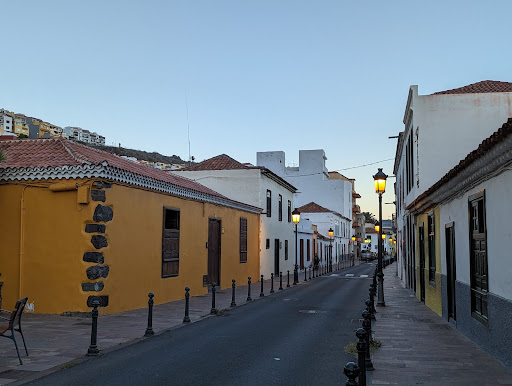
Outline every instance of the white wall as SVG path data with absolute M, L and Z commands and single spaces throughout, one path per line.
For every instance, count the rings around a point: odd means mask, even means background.
M 511 202 L 512 190 L 512 169 L 505 172 L 492 179 L 479 184 L 463 195 L 448 203 L 441 205 L 440 212 L 441 250 L 441 268 L 442 274 L 446 275 L 446 242 L 444 230 L 447 223 L 454 222 L 455 237 L 456 279 L 470 286 L 469 232 L 468 215 L 468 197 L 484 189 L 485 195 L 487 238 L 487 247 L 489 291 L 506 299 L 512 300 L 512 264 L 510 248 L 512 244 L 512 233 L 510 223 L 512 216 L 512 206 Z
M 280 240 L 279 259 L 279 270 L 285 273 L 288 269 L 293 270 L 294 242 L 294 224 L 288 221 L 288 200 L 292 201 L 292 211 L 294 206 L 292 192 L 273 180 L 261 174 L 260 169 L 248 169 L 213 170 L 197 171 L 171 171 L 171 173 L 194 180 L 211 189 L 216 191 L 233 200 L 262 208 L 266 214 L 266 197 L 267 189 L 271 191 L 272 199 L 271 218 L 264 214 L 260 214 L 260 273 L 267 278 L 274 272 L 275 244 L 276 239 Z M 282 221 L 278 221 L 278 198 L 281 193 L 283 198 Z M 285 240 L 288 240 L 289 248 L 288 254 L 289 258 L 285 261 Z M 270 239 L 270 248 L 266 248 L 266 239 Z

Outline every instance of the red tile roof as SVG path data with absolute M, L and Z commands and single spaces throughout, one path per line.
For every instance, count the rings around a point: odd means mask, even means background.
M 444 184 L 448 182 L 464 169 L 470 166 L 474 162 L 490 151 L 494 147 L 501 143 L 506 138 L 512 134 L 512 118 L 509 118 L 507 122 L 499 129 L 481 143 L 478 148 L 471 152 L 453 168 L 448 172 L 439 180 L 410 204 L 407 207 L 408 210 L 412 208 L 420 201 L 432 194 Z
M 239 162 L 225 154 L 222 154 L 188 167 L 182 170 L 189 171 L 217 170 L 245 169 L 248 168 L 254 168 L 256 167 L 247 166 Z
M 435 93 L 431 95 L 446 94 L 455 94 L 478 93 L 491 93 L 512 92 L 512 83 L 496 81 L 486 80 L 458 88 L 439 92 Z
M 351 221 L 350 219 L 344 216 L 339 213 L 329 209 L 323 207 L 314 202 L 311 202 L 298 208 L 299 212 L 304 213 L 333 213 L 349 221 Z
M 128 160 L 119 156 L 83 145 L 61 138 L 55 139 L 32 139 L 0 140 L 0 147 L 6 155 L 6 160 L 0 163 L 0 171 L 7 169 L 34 168 L 54 168 L 68 166 L 91 165 L 100 165 L 105 163 L 112 167 L 195 191 L 219 197 L 224 196 L 194 181 Z

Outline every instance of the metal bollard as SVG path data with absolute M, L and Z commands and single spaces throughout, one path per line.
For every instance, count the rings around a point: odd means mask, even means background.
M 304 271 L 304 281 L 308 281 L 307 276 L 307 269 L 305 266 Z
M 287 288 L 290 287 L 290 272 L 291 271 L 287 270 Z
M 363 328 L 366 332 L 366 351 L 365 358 L 366 370 L 369 371 L 373 371 L 374 369 L 370 353 L 371 331 L 371 327 L 370 316 L 369 312 L 365 309 L 362 313 L 363 320 L 362 324 Z
M 264 297 L 263 289 L 263 285 L 264 275 L 261 275 L 261 288 L 260 297 Z
M 251 296 L 251 277 L 248 277 L 248 292 L 247 301 L 251 301 L 253 300 Z
M 282 281 L 282 272 L 279 273 L 280 279 L 280 285 L 279 290 L 283 290 Z
M 212 283 L 212 303 L 211 314 L 217 314 L 218 310 L 217 311 L 215 301 L 216 291 L 216 282 Z
M 230 307 L 236 307 L 235 296 L 235 285 L 236 287 L 235 281 L 236 283 L 235 279 L 232 279 L 232 301 L 230 305 Z
M 347 363 L 344 368 L 344 374 L 349 378 L 347 381 L 345 385 L 348 386 L 358 386 L 358 382 L 356 380 L 360 372 L 360 370 L 358 366 L 353 362 L 347 362 Z
M 366 307 L 366 311 L 368 312 L 370 323 L 370 341 L 373 341 L 371 333 L 371 302 L 368 298 L 365 302 Z
M 356 330 L 356 335 L 358 339 L 357 345 L 356 345 L 358 353 L 358 366 L 360 369 L 359 382 L 359 386 L 366 386 L 366 368 L 365 364 L 366 346 L 365 340 L 366 338 L 366 332 L 362 327 Z
M 99 354 L 99 350 L 97 346 L 97 327 L 98 311 L 99 301 L 97 300 L 93 300 L 92 305 L 93 305 L 93 309 L 91 313 L 92 319 L 91 341 L 90 345 L 88 349 L 87 356 L 98 356 Z
M 189 299 L 190 295 L 189 293 L 190 289 L 187 285 L 187 287 L 185 287 L 185 315 L 183 321 L 183 323 L 190 323 L 191 321 L 189 315 Z
M 144 336 L 149 336 L 154 335 L 154 332 L 152 326 L 152 322 L 153 306 L 154 302 L 153 300 L 154 294 L 155 293 L 151 292 L 148 295 L 149 298 L 148 303 L 148 322 L 146 330 Z
M 274 273 L 271 273 L 271 288 L 270 293 L 274 293 L 274 284 L 273 286 L 274 278 Z
M 370 311 L 370 315 L 372 320 L 376 320 L 375 316 L 375 312 L 376 312 L 374 300 L 375 298 L 375 288 L 372 283 L 370 286 L 369 293 L 369 298 L 371 305 Z

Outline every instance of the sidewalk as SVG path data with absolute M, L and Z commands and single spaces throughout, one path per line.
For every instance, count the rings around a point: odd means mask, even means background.
M 18 381 L 23 382 L 60 368 L 68 367 L 83 360 L 90 344 L 91 328 L 91 317 L 33 314 L 24 311 L 22 318 L 22 325 L 30 357 L 25 355 L 21 336 L 16 332 L 16 336 L 24 364 L 20 366 L 13 341 L 6 339 L 0 340 L 0 385 Z M 148 316 L 148 307 L 140 309 L 98 317 L 98 334 L 97 343 L 101 352 L 110 351 L 143 338 L 147 326 Z M 154 306 L 152 327 L 156 335 L 183 326 L 185 299 Z M 212 297 L 209 293 L 198 296 L 191 296 L 189 315 L 192 323 L 211 316 Z M 231 308 L 232 288 L 216 291 L 216 308 L 220 311 Z M 260 297 L 261 281 L 253 282 L 251 286 L 251 298 L 255 301 L 271 296 L 271 279 L 264 281 L 264 297 Z M 235 293 L 237 306 L 247 305 L 248 287 L 246 281 L 243 286 L 237 285 Z M 287 275 L 283 275 L 283 291 L 293 289 L 293 272 L 290 272 L 290 288 L 287 288 Z M 274 291 L 279 293 L 279 278 L 274 278 Z M 299 276 L 299 285 L 305 284 L 303 271 Z M 158 301 L 158 293 L 155 293 L 155 301 Z
M 452 325 L 439 316 L 417 299 L 411 290 L 406 288 L 402 282 L 396 275 L 396 263 L 384 268 L 384 281 L 385 307 L 377 307 L 376 322 L 371 326 L 375 331 L 375 339 L 380 341 L 382 345 L 373 355 L 373 363 L 375 370 L 371 373 L 372 384 L 377 385 L 512 385 L 512 373 L 463 335 Z

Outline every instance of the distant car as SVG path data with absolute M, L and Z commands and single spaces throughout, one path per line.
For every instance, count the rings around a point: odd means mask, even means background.
M 374 258 L 373 257 L 370 251 L 366 250 L 363 250 L 361 254 L 361 260 L 366 261 L 370 261 Z

